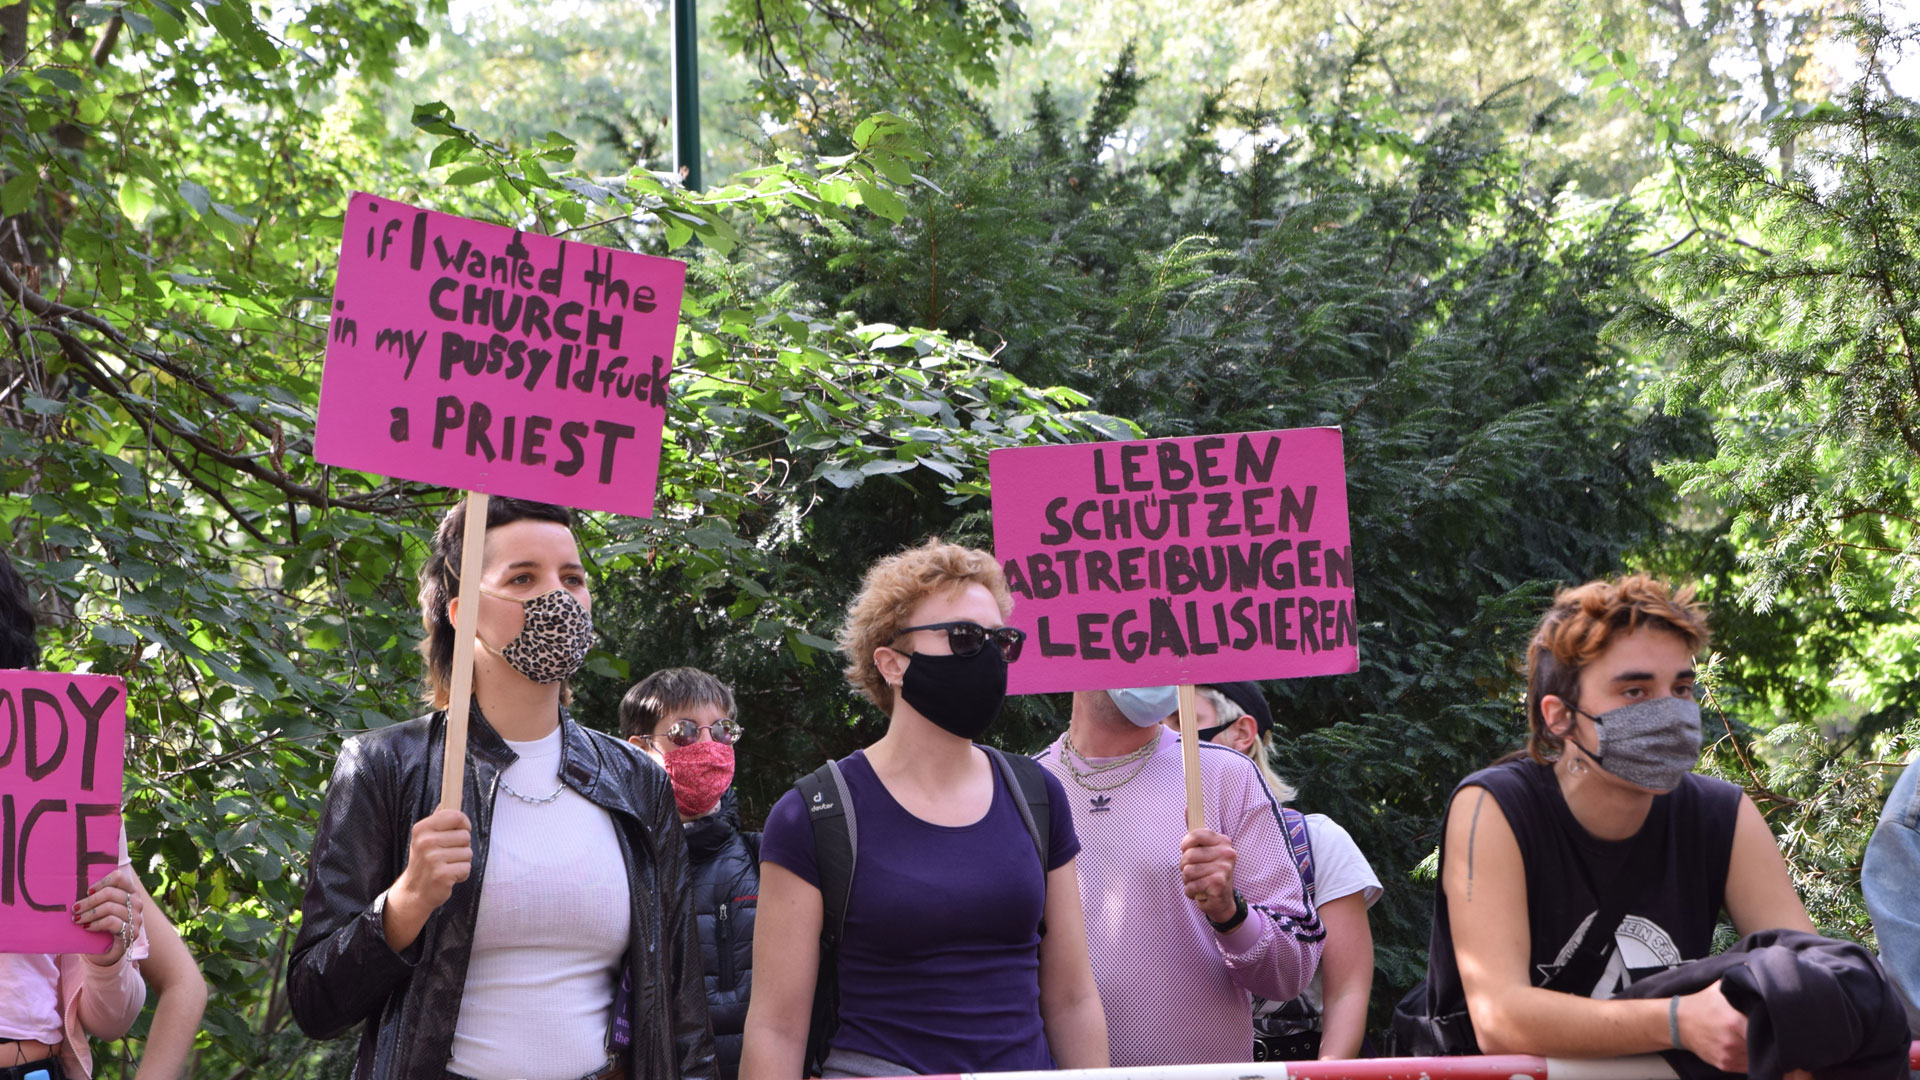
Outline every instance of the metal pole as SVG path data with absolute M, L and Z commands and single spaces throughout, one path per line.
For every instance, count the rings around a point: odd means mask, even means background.
M 672 0 L 671 10 L 674 168 L 683 175 L 685 185 L 693 191 L 702 187 L 700 143 L 697 38 L 697 20 L 694 0 Z

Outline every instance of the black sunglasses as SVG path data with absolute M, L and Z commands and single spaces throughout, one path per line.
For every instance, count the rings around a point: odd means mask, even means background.
M 993 642 L 1004 661 L 1011 663 L 1018 658 L 1027 635 L 1021 630 L 1006 626 L 990 629 L 969 621 L 952 621 L 903 628 L 895 636 L 895 640 L 911 632 L 945 630 L 951 652 L 958 657 L 970 657 L 978 654 L 989 640 Z

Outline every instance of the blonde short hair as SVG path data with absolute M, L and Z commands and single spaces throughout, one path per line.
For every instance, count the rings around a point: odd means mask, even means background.
M 1258 768 L 1267 787 L 1277 801 L 1287 803 L 1295 798 L 1296 790 L 1279 775 L 1272 762 L 1275 752 L 1270 731 L 1257 734 L 1257 741 L 1250 756 Z M 1215 711 L 1215 726 L 1230 724 L 1249 714 L 1237 703 L 1212 686 L 1201 686 L 1197 692 L 1212 705 Z
M 884 712 L 891 712 L 894 696 L 872 657 L 877 648 L 891 645 L 909 622 L 913 609 L 927 596 L 977 583 L 989 589 L 1004 619 L 1014 607 L 1000 565 L 990 553 L 946 542 L 934 536 L 922 545 L 878 560 L 870 567 L 838 633 L 837 643 L 850 662 L 843 671 L 848 681 Z

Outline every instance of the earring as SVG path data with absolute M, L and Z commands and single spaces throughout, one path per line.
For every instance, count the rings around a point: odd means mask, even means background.
M 1568 770 L 1569 774 L 1576 777 L 1584 776 L 1590 770 L 1584 756 L 1574 756 L 1569 759 Z

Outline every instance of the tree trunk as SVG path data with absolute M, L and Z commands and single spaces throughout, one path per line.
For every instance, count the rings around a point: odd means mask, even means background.
M 10 71 L 24 61 L 27 49 L 29 0 L 19 0 L 19 2 L 0 8 L 0 68 Z

